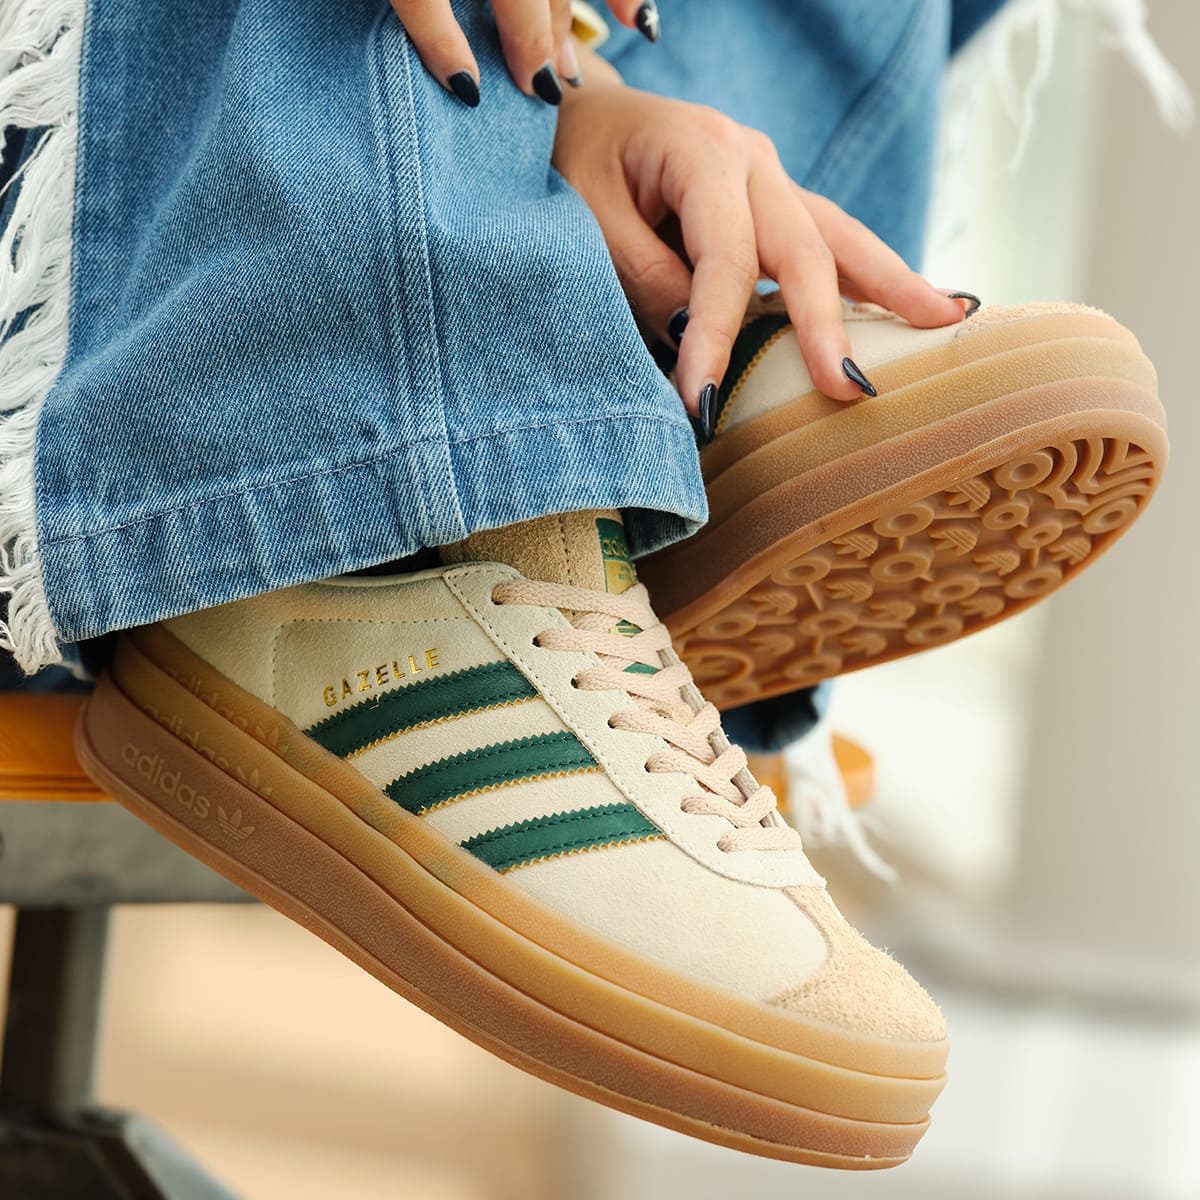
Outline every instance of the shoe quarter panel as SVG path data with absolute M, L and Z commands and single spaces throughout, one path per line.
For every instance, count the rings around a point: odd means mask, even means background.
M 409 699 L 407 718 L 418 722 L 421 716 L 471 705 L 487 708 L 521 692 L 519 683 L 504 671 L 494 648 L 469 618 L 453 616 L 402 620 L 334 617 L 288 621 L 278 629 L 274 638 L 272 679 L 273 703 L 304 729 L 325 724 L 347 726 L 346 737 L 367 741 L 387 733 L 388 709 L 400 710 L 399 699 Z M 428 702 L 417 712 L 421 698 Z
M 552 856 L 509 871 L 506 877 L 533 897 L 617 943 L 703 981 L 763 1001 L 820 971 L 829 951 L 824 936 L 784 890 L 745 887 L 742 883 L 714 875 L 666 839 L 648 840 L 609 846 L 595 852 Z

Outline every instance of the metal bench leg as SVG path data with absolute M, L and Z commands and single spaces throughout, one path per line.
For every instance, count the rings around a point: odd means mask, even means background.
M 18 910 L 13 947 L 8 1006 L 0 1071 L 0 1196 L 34 1200 L 236 1200 L 231 1193 L 213 1181 L 159 1130 L 141 1117 L 90 1107 L 99 1024 L 109 909 L 91 908 Z
M 67 1111 L 83 1107 L 91 1101 L 109 914 L 107 907 L 18 910 L 13 944 L 8 1004 L 0 1079 L 0 1102 L 6 1107 L 42 1111 Z

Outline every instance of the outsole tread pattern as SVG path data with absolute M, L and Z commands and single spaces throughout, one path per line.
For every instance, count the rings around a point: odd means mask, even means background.
M 835 676 L 957 640 L 1034 603 L 1066 583 L 1137 518 L 1156 485 L 1162 466 L 1148 449 L 1124 438 L 1077 438 L 1029 450 L 931 494 L 890 507 L 864 523 L 799 553 L 785 551 L 768 563 L 768 573 L 734 601 L 693 629 L 676 635 L 675 644 L 705 694 L 721 709 L 809 686 Z

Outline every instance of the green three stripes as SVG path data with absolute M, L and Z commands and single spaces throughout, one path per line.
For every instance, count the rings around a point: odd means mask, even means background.
M 595 847 L 659 838 L 663 835 L 634 805 L 622 802 L 559 813 L 506 825 L 468 839 L 462 846 L 478 858 L 502 872 L 540 860 Z
M 522 738 L 490 745 L 475 751 L 463 752 L 416 769 L 389 783 L 384 790 L 387 795 L 409 811 L 419 815 L 457 798 L 513 782 L 599 769 L 595 759 L 570 731 L 561 731 Z
M 337 713 L 309 728 L 306 732 L 332 753 L 346 757 L 408 730 L 438 721 L 536 698 L 536 690 L 519 670 L 508 662 L 497 662 L 461 670 L 382 693 Z
M 333 753 L 345 758 L 404 732 L 431 723 L 536 698 L 536 690 L 513 664 L 502 662 L 466 669 L 392 690 L 336 713 L 308 729 L 308 734 Z M 463 796 L 519 781 L 599 770 L 598 763 L 572 732 L 558 731 L 503 742 L 444 758 L 406 773 L 383 788 L 387 796 L 418 816 Z M 502 872 L 539 860 L 600 846 L 662 837 L 660 831 L 632 804 L 617 803 L 553 814 L 499 827 L 461 843 L 472 854 Z

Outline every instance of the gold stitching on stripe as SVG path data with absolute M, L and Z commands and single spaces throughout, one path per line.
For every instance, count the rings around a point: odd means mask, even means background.
M 587 766 L 561 769 L 543 773 L 525 775 L 514 779 L 505 779 L 496 783 L 480 786 L 454 795 L 422 809 L 418 815 L 423 817 L 460 800 L 495 791 L 518 784 L 596 773 L 602 770 L 599 763 Z
M 723 428 L 738 396 L 743 388 L 745 382 L 751 373 L 759 364 L 764 355 L 774 346 L 779 339 L 790 332 L 794 332 L 794 327 L 790 324 L 780 329 L 767 340 L 750 361 L 733 388 L 717 422 L 715 434 L 719 434 Z
M 658 840 L 665 840 L 665 835 L 659 832 L 644 835 L 634 838 L 616 838 L 596 844 L 576 847 L 566 850 L 542 855 L 536 858 L 521 861 L 510 866 L 499 869 L 499 874 L 506 874 L 523 867 L 564 857 L 568 857 L 615 846 L 626 846 Z
M 346 761 L 350 761 L 367 751 L 408 734 L 452 721 L 530 702 L 542 698 L 536 694 L 478 707 L 436 718 L 387 734 L 343 756 Z

